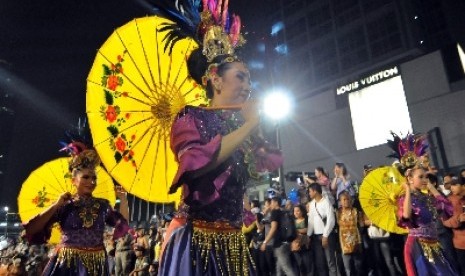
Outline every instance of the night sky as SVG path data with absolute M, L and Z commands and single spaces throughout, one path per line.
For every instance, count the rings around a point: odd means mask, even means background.
M 2 119 L 14 120 L 9 129 L 0 129 L 0 135 L 10 138 L 10 146 L 5 153 L 7 162 L 4 172 L 3 182 L 0 188 L 0 206 L 8 205 L 13 212 L 17 210 L 16 200 L 21 184 L 33 170 L 48 161 L 63 156 L 58 150 L 60 140 L 66 130 L 77 124 L 78 118 L 85 116 L 85 102 L 86 78 L 92 65 L 97 50 L 115 29 L 135 18 L 147 16 L 150 12 L 140 1 L 122 0 L 74 0 L 58 1 L 44 0 L 38 1 L 24 0 L 2 1 L 0 8 L 0 91 L 11 95 L 15 103 L 13 116 L 2 115 Z M 253 7 L 250 1 L 257 5 L 259 1 L 236 0 L 233 10 L 237 11 L 238 6 L 246 12 L 238 11 L 245 23 L 251 25 L 250 18 L 261 18 L 256 14 L 264 11 Z

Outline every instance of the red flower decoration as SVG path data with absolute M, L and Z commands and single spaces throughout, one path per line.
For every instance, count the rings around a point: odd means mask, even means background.
M 125 116 L 126 119 L 129 119 L 131 114 L 130 113 L 126 113 Z
M 115 90 L 117 88 L 118 84 L 118 77 L 114 75 L 110 75 L 107 80 L 107 87 L 112 90 Z
M 132 156 L 130 157 L 134 156 L 134 151 L 132 150 L 129 151 L 129 156 Z
M 212 66 L 214 67 L 210 69 L 210 74 L 213 75 L 217 75 L 218 69 L 218 67 L 216 66 Z
M 110 105 L 106 108 L 108 109 L 105 111 L 107 121 L 110 123 L 112 123 L 116 120 L 117 116 L 116 110 L 115 110 L 114 106 Z
M 120 137 L 119 136 L 115 143 L 115 146 L 118 151 L 123 152 L 125 150 L 126 146 L 126 142 Z
M 136 139 L 136 135 L 133 134 L 131 137 L 131 140 L 135 140 Z
M 128 96 L 128 92 L 122 92 L 122 94 L 120 94 L 124 97 L 127 97 Z

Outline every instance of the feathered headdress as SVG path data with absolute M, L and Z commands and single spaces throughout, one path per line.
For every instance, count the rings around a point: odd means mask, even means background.
M 62 147 L 59 151 L 64 151 L 68 153 L 71 157 L 69 163 L 69 170 L 72 171 L 76 169 L 80 170 L 86 168 L 93 169 L 100 164 L 100 159 L 96 151 L 92 147 L 92 140 L 90 135 L 90 131 L 86 120 L 79 119 L 78 124 L 71 129 L 65 132 L 65 138 L 59 143 Z
M 171 52 L 176 42 L 187 37 L 193 38 L 202 48 L 202 53 L 206 56 L 208 61 L 212 61 L 217 56 L 226 54 L 230 55 L 234 54 L 235 48 L 242 46 L 245 42 L 241 32 L 241 21 L 239 16 L 230 14 L 228 10 L 229 0 L 179 0 L 175 1 L 171 0 L 149 0 L 154 7 L 155 13 L 170 19 L 174 23 L 165 23 L 160 30 L 168 32 L 164 39 L 165 45 L 165 49 Z
M 424 156 L 428 147 L 427 141 L 425 135 L 419 134 L 409 134 L 404 138 L 399 137 L 398 135 L 391 131 L 393 138 L 392 140 L 388 140 L 387 145 L 394 151 L 387 157 L 395 158 L 400 161 L 401 167 L 404 171 L 407 169 L 415 167 L 416 165 L 420 165 L 420 157 Z

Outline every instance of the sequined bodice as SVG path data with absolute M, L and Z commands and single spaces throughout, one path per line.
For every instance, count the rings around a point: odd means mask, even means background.
M 412 213 L 414 214 L 413 218 L 415 219 L 415 223 L 420 226 L 425 226 L 430 227 L 433 222 L 438 218 L 438 211 L 435 204 L 435 198 L 429 195 L 424 194 L 420 192 L 415 192 L 411 194 L 412 206 Z
M 228 221 L 233 225 L 238 227 L 242 226 L 243 196 L 245 185 L 249 178 L 247 166 L 244 161 L 246 151 L 243 146 L 234 152 L 228 160 L 213 170 L 204 175 L 193 180 L 191 185 L 214 188 L 211 183 L 216 180 L 219 175 L 226 172 L 230 175 L 221 190 L 219 199 L 208 205 L 200 205 L 181 203 L 178 213 L 186 215 L 190 219 L 202 220 L 210 222 L 215 221 Z M 237 113 L 229 111 L 214 111 L 202 109 L 188 109 L 188 111 L 195 119 L 196 126 L 203 142 L 206 143 L 218 135 L 224 136 L 240 127 L 243 123 L 242 117 Z
M 62 231 L 61 244 L 76 247 L 94 247 L 103 246 L 103 235 L 105 228 L 105 223 L 110 207 L 108 201 L 96 198 L 90 198 L 88 199 L 74 201 L 62 208 L 58 214 L 58 221 L 60 221 L 61 233 Z

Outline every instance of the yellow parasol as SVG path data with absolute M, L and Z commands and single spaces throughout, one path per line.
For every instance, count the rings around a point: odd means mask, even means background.
M 32 172 L 22 185 L 19 195 L 17 199 L 19 212 L 22 221 L 27 222 L 32 218 L 45 210 L 52 204 L 57 201 L 60 195 L 66 192 L 70 192 L 73 194 L 77 191 L 72 183 L 71 175 L 68 169 L 68 158 L 59 158 L 44 164 Z M 97 186 L 93 193 L 93 196 L 109 200 L 112 206 L 116 203 L 115 189 L 113 181 L 110 175 L 101 167 L 97 167 L 96 171 L 97 175 Z M 52 235 L 48 243 L 58 244 L 60 237 L 58 224 L 52 230 Z
M 186 105 L 204 105 L 208 103 L 203 89 L 188 77 L 186 62 L 188 54 L 198 46 L 193 40 L 187 39 L 178 42 L 170 55 L 164 52 L 164 32 L 159 31 L 161 24 L 171 21 L 154 16 L 136 19 L 117 29 L 108 39 L 99 50 L 87 79 L 87 112 L 94 145 L 106 168 L 116 181 L 130 193 L 151 202 L 179 202 L 180 194 L 168 195 L 168 191 L 178 166 L 169 144 L 171 125 L 177 113 Z
M 402 191 L 402 184 L 405 179 L 395 167 L 388 166 L 384 166 L 371 171 L 364 179 L 359 190 L 359 200 L 364 212 L 373 223 L 386 231 L 400 234 L 404 234 L 408 232 L 408 230 L 397 226 L 397 217 L 396 219 L 397 203 L 396 198 Z

